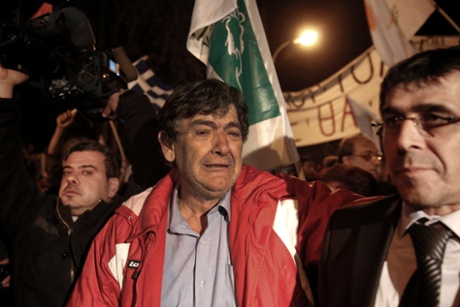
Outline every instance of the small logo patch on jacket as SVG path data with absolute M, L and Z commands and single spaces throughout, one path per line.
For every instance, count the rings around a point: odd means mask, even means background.
M 139 267 L 140 263 L 140 261 L 136 260 L 128 260 L 128 268 L 132 268 L 136 269 L 135 268 Z

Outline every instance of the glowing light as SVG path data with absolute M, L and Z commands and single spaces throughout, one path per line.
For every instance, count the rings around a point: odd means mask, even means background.
M 310 47 L 316 44 L 318 39 L 318 32 L 314 30 L 309 29 L 304 31 L 303 31 L 299 37 L 294 40 L 286 41 L 278 47 L 275 51 L 272 56 L 272 57 L 274 64 L 280 52 L 283 50 L 287 47 L 294 44 L 295 45 L 299 44 L 303 46 L 304 47 Z
M 295 40 L 294 43 L 299 44 L 300 44 L 303 46 L 311 46 L 315 44 L 317 42 L 318 38 L 318 32 L 314 30 L 305 30 L 300 36 L 300 37 Z

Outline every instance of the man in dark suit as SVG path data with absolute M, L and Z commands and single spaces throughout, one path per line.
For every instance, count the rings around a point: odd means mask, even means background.
M 381 137 L 389 173 L 399 192 L 399 196 L 392 196 L 376 201 L 370 200 L 367 204 L 337 210 L 330 219 L 324 242 L 320 265 L 318 293 L 318 306 L 325 306 L 460 306 L 460 191 L 460 161 L 458 157 L 460 150 L 460 47 L 453 47 L 422 52 L 396 65 L 389 70 L 382 84 L 380 96 L 380 110 L 382 121 L 373 123 Z

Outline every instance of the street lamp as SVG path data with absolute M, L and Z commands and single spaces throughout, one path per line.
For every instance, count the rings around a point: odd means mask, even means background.
M 312 30 L 307 30 L 302 32 L 300 36 L 294 40 L 291 41 L 287 41 L 280 45 L 275 51 L 272 56 L 273 63 L 275 63 L 276 59 L 281 51 L 291 44 L 299 44 L 303 46 L 310 46 L 314 45 L 317 41 L 318 37 L 318 33 L 316 31 Z

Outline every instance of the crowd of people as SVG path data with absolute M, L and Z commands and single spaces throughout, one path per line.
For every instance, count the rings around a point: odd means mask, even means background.
M 177 87 L 157 114 L 145 96 L 125 89 L 111 95 L 102 114 L 116 124 L 115 143 L 100 133 L 95 136 L 66 134 L 78 117 L 78 112 L 70 109 L 57 117 L 55 131 L 38 168 L 46 184 L 32 175 L 26 161 L 19 131 L 20 103 L 15 91 L 16 86 L 27 81 L 28 75 L 0 66 L 0 223 L 1 229 L 0 268 L 6 268 L 6 274 L 1 276 L 2 289 L 12 289 L 9 306 L 396 306 L 460 306 L 460 206 L 458 166 L 455 155 L 460 139 L 460 47 L 423 51 L 389 69 L 382 84 L 380 96 L 381 121 L 372 122 L 382 143 L 382 152 L 371 138 L 360 134 L 343 139 L 336 153 L 324 157 L 320 172 L 310 157 L 301 157 L 305 179 L 259 170 L 243 163 L 243 147 L 249 132 L 248 111 L 241 91 L 215 79 L 198 80 Z
M 158 117 L 146 96 L 130 91 L 121 91 L 112 95 L 103 114 L 118 118 L 118 129 L 126 157 L 129 161 L 131 173 L 128 180 L 121 180 L 121 158 L 112 146 L 102 145 L 108 142 L 100 139 L 98 135 L 82 135 L 63 138 L 63 130 L 73 122 L 77 113 L 70 111 L 57 117 L 57 129 L 50 142 L 45 168 L 50 184 L 47 189 L 42 189 L 30 174 L 24 159 L 19 128 L 19 102 L 14 99 L 13 85 L 27 80 L 27 76 L 17 71 L 1 68 L 0 96 L 2 100 L 0 133 L 1 191 L 0 222 L 8 251 L 15 306 L 62 306 L 84 262 L 91 240 L 118 206 L 127 199 L 153 185 L 170 170 L 163 162 L 156 137 L 159 122 Z
M 361 134 L 357 134 L 342 139 L 335 154 L 328 155 L 323 158 L 320 165 L 308 155 L 301 155 L 302 169 L 307 181 L 319 180 L 325 183 L 333 190 L 343 188 L 357 193 L 364 196 L 368 196 L 389 195 L 397 193 L 396 187 L 392 184 L 391 179 L 386 172 L 385 165 L 383 160 L 384 156 L 371 137 Z

